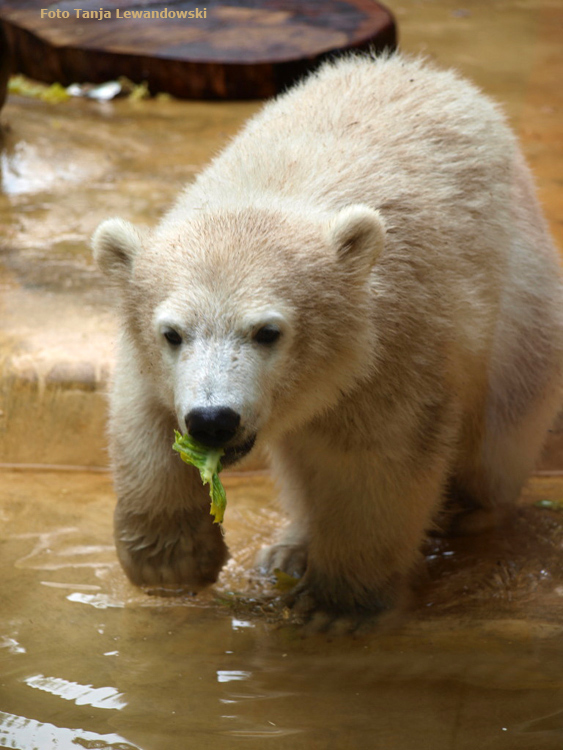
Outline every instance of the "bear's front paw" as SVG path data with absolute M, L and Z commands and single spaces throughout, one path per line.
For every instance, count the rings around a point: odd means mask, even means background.
M 307 548 L 306 544 L 288 544 L 280 543 L 274 545 L 262 548 L 257 555 L 255 564 L 258 570 L 264 575 L 270 574 L 278 569 L 291 576 L 299 578 L 304 574 L 307 564 Z
M 215 582 L 229 555 L 222 534 L 221 527 L 213 522 L 208 512 L 193 511 L 189 513 L 178 512 L 167 516 L 152 517 L 147 514 L 121 513 L 118 507 L 115 517 L 115 538 L 118 557 L 129 579 L 136 585 L 172 590 L 181 589 L 194 593 Z
M 389 585 L 368 588 L 353 580 L 331 578 L 308 570 L 305 575 L 286 597 L 286 603 L 297 620 L 306 625 L 307 630 L 313 632 L 324 631 L 334 634 L 351 632 L 370 628 L 375 625 L 379 627 L 391 619 L 396 620 L 400 615 L 400 609 L 397 605 L 405 603 L 405 588 Z

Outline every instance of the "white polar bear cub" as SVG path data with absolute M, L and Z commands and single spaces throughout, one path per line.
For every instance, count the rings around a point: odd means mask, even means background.
M 256 445 L 267 445 L 291 522 L 278 544 L 261 552 L 260 566 L 301 575 L 296 597 L 328 612 L 377 612 L 395 605 L 418 558 L 420 544 L 448 497 L 460 499 L 468 526 L 476 527 L 515 501 L 536 459 L 561 398 L 563 347 L 563 296 L 557 256 L 547 232 L 521 152 L 501 113 L 489 99 L 452 71 L 441 71 L 422 61 L 393 55 L 377 58 L 354 56 L 330 64 L 266 106 L 184 192 L 154 231 L 142 231 L 119 219 L 106 220 L 96 231 L 92 242 L 97 263 L 119 288 L 122 335 L 111 398 L 110 439 L 118 502 L 115 517 L 116 548 L 127 575 L 138 585 L 178 584 L 195 591 L 215 581 L 228 555 L 223 536 L 209 512 L 209 496 L 196 470 L 182 463 L 171 447 L 175 427 L 205 443 L 226 448 L 225 464 L 233 464 Z

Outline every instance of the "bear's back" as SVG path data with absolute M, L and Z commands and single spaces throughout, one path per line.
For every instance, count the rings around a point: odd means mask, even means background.
M 508 188 L 509 177 L 507 169 L 515 152 L 515 142 L 497 106 L 471 84 L 452 72 L 437 70 L 422 61 L 394 55 L 378 58 L 355 56 L 325 65 L 311 77 L 270 103 L 250 121 L 225 151 L 204 171 L 196 183 L 211 203 L 236 200 L 264 200 L 264 195 L 310 203 L 330 210 L 356 201 L 378 206 L 408 197 L 410 202 L 431 195 L 433 204 L 450 204 L 469 192 L 476 201 L 486 191 L 488 207 L 492 203 L 491 186 Z M 227 181 L 230 187 L 228 197 L 221 188 Z

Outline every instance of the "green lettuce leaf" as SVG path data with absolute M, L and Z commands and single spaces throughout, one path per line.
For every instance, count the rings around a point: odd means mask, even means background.
M 214 523 L 222 523 L 226 506 L 226 493 L 218 475 L 222 468 L 220 460 L 224 453 L 223 449 L 209 448 L 196 441 L 188 434 L 182 435 L 175 429 L 175 441 L 172 448 L 180 453 L 181 458 L 185 463 L 195 466 L 199 471 L 203 484 L 208 484 L 211 501 L 210 513 L 214 516 Z

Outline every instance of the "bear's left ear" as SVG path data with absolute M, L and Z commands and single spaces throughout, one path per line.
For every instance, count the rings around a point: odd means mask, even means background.
M 92 246 L 94 258 L 99 268 L 104 274 L 120 283 L 126 282 L 129 277 L 134 257 L 140 250 L 143 240 L 142 233 L 130 223 L 118 218 L 112 218 L 101 223 L 96 230 L 92 238 Z
M 383 251 L 385 238 L 385 227 L 379 212 L 364 205 L 356 204 L 340 210 L 330 222 L 328 227 L 329 243 L 334 247 L 338 257 L 345 262 L 349 262 L 369 272 Z

